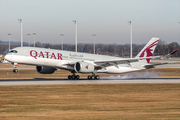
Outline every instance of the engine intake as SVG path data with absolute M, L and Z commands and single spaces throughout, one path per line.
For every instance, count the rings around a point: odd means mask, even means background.
M 81 73 L 90 73 L 94 72 L 94 65 L 90 63 L 84 62 L 77 62 L 74 66 L 75 71 Z
M 52 67 L 40 66 L 36 66 L 36 69 L 38 73 L 45 74 L 50 74 L 54 73 L 54 72 L 56 69 Z

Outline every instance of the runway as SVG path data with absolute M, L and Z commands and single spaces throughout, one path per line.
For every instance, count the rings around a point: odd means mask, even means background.
M 0 85 L 55 85 L 72 84 L 105 84 L 122 83 L 180 83 L 180 78 L 142 78 L 130 79 L 110 80 L 100 79 L 102 80 L 87 80 L 83 79 L 77 80 L 59 79 L 49 79 L 39 78 L 41 79 L 37 78 L 39 79 L 0 79 Z

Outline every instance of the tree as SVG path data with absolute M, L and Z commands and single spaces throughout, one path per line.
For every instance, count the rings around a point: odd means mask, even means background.
M 42 45 L 44 46 L 42 47 L 47 48 L 52 48 L 52 45 L 48 43 L 46 43 Z
M 35 45 L 37 47 L 42 47 L 42 44 L 40 42 L 36 42 Z
M 169 44 L 168 45 L 169 52 L 171 52 L 175 50 L 180 48 L 179 44 L 177 42 L 173 42 Z M 179 50 L 177 53 L 176 52 L 174 56 L 177 56 L 175 57 L 179 56 Z

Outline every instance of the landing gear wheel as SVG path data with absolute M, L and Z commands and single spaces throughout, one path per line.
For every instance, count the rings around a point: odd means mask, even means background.
M 77 78 L 76 77 L 75 75 L 72 75 L 72 78 L 73 80 Z
M 97 75 L 96 77 L 94 73 L 91 77 L 90 75 L 86 78 L 90 80 L 91 79 L 96 80 L 94 79 L 98 80 L 100 79 L 99 75 Z
M 72 76 L 70 75 L 69 74 L 68 79 L 72 79 Z
M 76 79 L 79 79 L 80 78 L 78 74 L 76 77 Z
M 93 78 L 89 75 L 88 78 L 89 80 Z
M 16 73 L 19 71 L 16 69 L 14 69 L 13 72 Z
M 91 76 L 91 77 L 94 81 L 95 77 L 95 76 Z
M 95 75 L 95 79 L 99 80 L 100 78 L 98 74 L 96 77 Z
M 76 79 L 79 79 L 81 77 L 79 75 L 75 76 L 77 75 L 70 75 L 69 74 L 68 79 L 74 79 L 72 80 Z

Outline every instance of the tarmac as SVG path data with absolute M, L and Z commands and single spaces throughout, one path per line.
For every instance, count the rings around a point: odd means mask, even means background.
M 103 79 L 97 80 L 90 80 L 84 79 L 76 80 L 60 79 L 0 79 L 0 85 L 55 85 L 72 84 L 107 84 L 124 83 L 180 83 L 180 78 L 138 78 L 134 79 L 129 79 L 113 80 L 115 79 L 111 80 L 107 80 Z
M 72 80 L 56 78 L 54 79 L 44 78 L 26 79 L 0 79 L 0 85 L 52 85 L 75 84 L 106 84 L 123 83 L 180 83 L 180 77 L 170 78 L 165 78 L 158 77 L 154 78 L 136 78 L 120 79 L 102 78 L 99 80 L 88 80 L 86 79 Z M 180 64 L 166 64 L 164 65 L 156 66 L 156 68 L 180 68 Z M 178 59 L 166 60 L 154 60 L 151 62 L 169 62 L 174 63 L 179 62 L 179 57 Z M 28 68 L 21 68 L 24 69 L 30 69 Z M 1 68 L 4 69 L 6 68 Z M 11 69 L 13 68 L 8 68 Z M 35 68 L 30 68 L 33 69 Z M 18 69 L 20 69 L 19 67 Z

